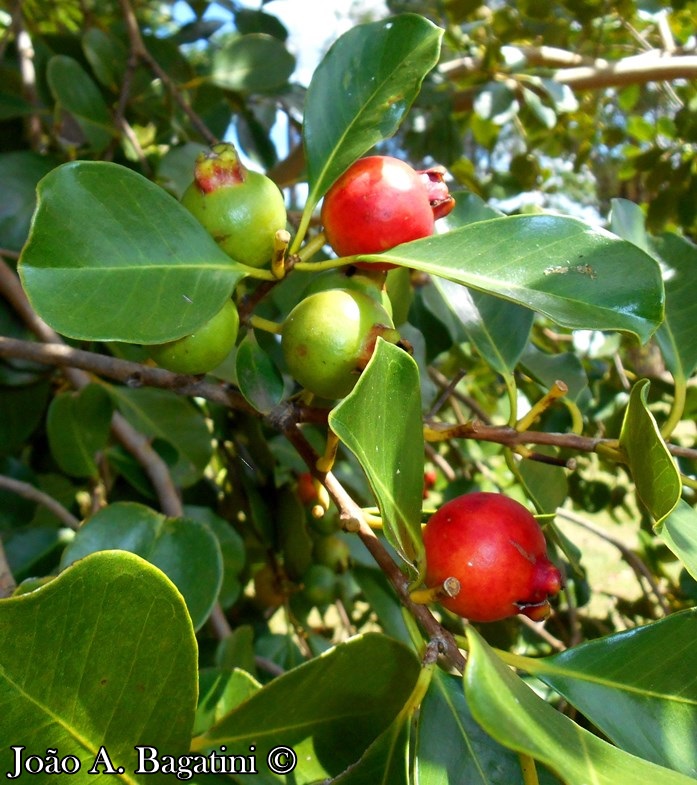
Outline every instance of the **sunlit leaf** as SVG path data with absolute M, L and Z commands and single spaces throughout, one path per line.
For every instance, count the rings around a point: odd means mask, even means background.
M 354 161 L 378 142 L 394 134 L 417 95 L 424 77 L 437 63 L 443 31 L 421 16 L 414 14 L 402 14 L 388 19 L 355 26 L 342 35 L 329 50 L 315 71 L 309 86 L 305 105 L 304 138 L 310 187 L 308 202 L 311 208 L 341 173 Z
M 103 745 L 113 765 L 129 772 L 129 780 L 112 774 L 114 782 L 163 785 L 172 779 L 159 773 L 134 776 L 137 765 L 136 745 L 154 746 L 161 754 L 180 755 L 188 750 L 196 705 L 197 685 L 197 647 L 190 619 L 181 595 L 163 573 L 134 554 L 112 551 L 87 556 L 36 591 L 0 601 L 0 629 L 3 639 L 13 641 L 0 652 L 0 735 L 42 755 L 49 748 L 60 750 L 60 756 L 75 755 L 83 764 L 76 783 L 104 778 L 87 773 Z M 0 768 L 5 772 L 13 772 L 13 754 L 8 743 L 0 746 Z
M 657 262 L 633 245 L 599 229 L 593 229 L 575 219 L 554 215 L 523 215 L 480 221 L 446 233 L 404 244 L 382 254 L 361 256 L 365 260 L 403 265 L 498 296 L 546 315 L 561 325 L 578 329 L 617 330 L 632 332 L 645 342 L 656 329 L 663 318 L 663 285 Z
M 491 736 L 508 748 L 529 755 L 543 763 L 559 775 L 566 785 L 617 785 L 622 782 L 637 785 L 686 785 L 694 783 L 694 779 L 634 756 L 604 741 L 556 710 L 541 698 L 501 661 L 474 628 L 468 627 L 467 633 L 470 649 L 465 675 L 465 693 L 473 716 Z
M 639 496 L 658 526 L 674 510 L 680 498 L 682 485 L 675 461 L 669 452 L 654 418 L 647 406 L 647 400 L 650 381 L 643 380 L 634 385 L 626 411 L 620 437 L 620 445 L 626 456 Z
M 423 432 L 418 368 L 413 360 L 404 350 L 379 339 L 375 352 L 353 391 L 331 411 L 329 425 L 345 445 L 355 454 L 367 476 L 376 498 L 383 521 L 383 529 L 388 540 L 410 565 L 422 566 L 423 550 L 420 522 L 423 487 Z
M 558 691 L 617 745 L 628 752 L 693 777 L 697 777 L 697 651 L 694 645 L 697 611 L 689 610 L 646 625 L 578 645 L 554 656 L 531 660 L 528 670 Z
M 59 166 L 42 179 L 38 187 L 38 203 L 29 237 L 18 266 L 25 290 L 35 310 L 57 331 L 72 338 L 154 344 L 189 335 L 219 312 L 243 273 L 217 245 L 196 219 L 163 189 L 123 166 L 104 162 L 79 161 Z

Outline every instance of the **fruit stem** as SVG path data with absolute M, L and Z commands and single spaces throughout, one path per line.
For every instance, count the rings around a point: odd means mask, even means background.
M 518 753 L 520 762 L 524 785 L 539 785 L 539 782 L 534 758 L 524 753 Z
M 264 318 L 257 315 L 251 315 L 249 318 L 248 323 L 251 327 L 257 329 L 274 334 L 281 334 L 283 327 L 283 325 Z
M 294 265 L 294 269 L 297 269 L 310 272 L 319 272 L 331 269 L 340 268 L 352 263 L 356 259 L 355 255 L 351 257 L 335 258 L 319 261 L 321 262 L 309 262 L 305 261 L 298 262 Z
M 568 391 L 568 387 L 562 380 L 557 380 L 546 394 L 536 402 L 526 414 L 516 422 L 515 428 L 519 433 L 528 430 L 551 405 L 557 400 L 565 395 Z
M 319 472 L 324 473 L 331 471 L 335 461 L 338 448 L 340 441 L 338 436 L 331 430 L 328 430 L 327 439 L 324 454 L 316 460 L 316 468 Z
M 271 271 L 274 277 L 279 280 L 285 277 L 286 271 L 286 253 L 291 240 L 291 235 L 286 229 L 277 230 L 274 236 L 274 246 L 271 264 Z
M 312 238 L 298 251 L 297 256 L 301 262 L 306 262 L 319 251 L 320 251 L 326 242 L 326 237 L 324 232 L 320 232 Z
M 410 592 L 410 600 L 416 604 L 429 604 L 438 602 L 444 598 L 452 598 L 458 595 L 460 590 L 460 583 L 455 577 L 450 577 L 445 579 L 442 584 L 429 588 L 417 589 Z
M 661 429 L 661 434 L 663 438 L 667 440 L 673 432 L 675 428 L 680 422 L 682 418 L 686 402 L 687 388 L 686 380 L 683 374 L 674 374 L 674 396 L 670 412 L 668 418 L 663 425 Z

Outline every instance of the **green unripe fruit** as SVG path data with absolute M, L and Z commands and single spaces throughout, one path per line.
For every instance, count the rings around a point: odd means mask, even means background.
M 319 397 L 331 399 L 343 397 L 349 393 L 372 355 L 378 336 L 394 344 L 401 339 L 388 314 L 379 302 L 362 292 L 334 289 L 311 294 L 295 306 L 283 324 L 281 346 L 288 370 L 300 385 Z
M 283 195 L 275 183 L 263 174 L 248 169 L 241 163 L 233 144 L 222 143 L 212 147 L 210 151 L 200 154 L 195 165 L 194 181 L 182 195 L 181 202 L 203 225 L 221 248 L 233 259 L 246 265 L 258 268 L 270 261 L 274 250 L 274 238 L 277 231 L 285 229 L 287 217 Z
M 239 327 L 239 317 L 237 309 L 232 300 L 228 300 L 220 311 L 210 320 L 192 334 L 174 341 L 148 347 L 150 356 L 160 366 L 174 372 L 184 374 L 200 374 L 209 372 L 222 363 L 236 343 Z
M 379 273 L 373 274 L 359 271 L 355 268 L 329 270 L 316 275 L 305 291 L 305 296 L 329 289 L 337 289 L 342 288 L 367 294 L 380 303 L 392 318 L 392 303 L 385 287 L 385 273 Z
M 330 604 L 335 599 L 337 590 L 337 581 L 336 574 L 328 566 L 317 564 L 313 564 L 308 568 L 303 577 L 303 596 L 313 605 L 321 607 Z

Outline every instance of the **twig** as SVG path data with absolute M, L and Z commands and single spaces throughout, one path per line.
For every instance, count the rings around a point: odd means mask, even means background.
M 16 587 L 16 582 L 12 573 L 8 562 L 6 556 L 2 541 L 0 538 L 0 598 L 9 597 L 14 591 Z
M 145 461 L 143 467 L 151 481 L 161 503 L 163 511 L 168 510 L 167 514 L 179 517 L 182 513 L 181 501 L 177 506 L 174 502 L 178 495 L 166 463 L 152 448 L 147 449 L 144 437 L 121 416 L 115 413 L 112 419 L 111 429 L 114 436 L 122 444 L 139 460 Z M 17 276 L 4 261 L 0 259 L 0 295 L 4 296 L 31 330 L 43 341 L 51 343 L 64 351 L 72 350 L 63 344 L 62 339 L 34 312 L 25 295 Z M 89 374 L 66 363 L 64 372 L 65 376 L 76 389 L 81 389 L 91 381 Z M 45 347 L 30 341 L 25 341 L 26 349 L 41 350 Z M 0 337 L 1 342 L 14 340 Z M 53 365 L 62 364 L 48 362 Z
M 162 83 L 202 137 L 211 145 L 219 141 L 189 104 L 181 95 L 177 86 L 167 73 L 150 53 L 144 43 L 136 17 L 129 0 L 120 0 L 121 7 L 131 49 L 132 55 L 144 62 L 153 73 Z
M 594 526 L 584 518 L 568 510 L 559 508 L 556 515 L 584 528 L 615 547 L 639 578 L 643 577 L 649 585 L 659 604 L 664 615 L 668 615 L 670 610 L 653 576 L 642 560 L 629 548 L 622 542 Z
M 0 489 L 5 489 L 21 497 L 34 502 L 46 508 L 71 529 L 76 530 L 80 527 L 80 520 L 55 499 L 27 482 L 20 481 L 5 475 L 0 475 Z

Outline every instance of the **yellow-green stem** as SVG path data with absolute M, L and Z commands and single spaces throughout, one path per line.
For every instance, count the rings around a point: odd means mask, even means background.
M 668 418 L 661 429 L 661 434 L 664 439 L 668 439 L 671 435 L 681 420 L 683 415 L 686 402 L 687 390 L 687 383 L 685 377 L 681 374 L 674 376 L 674 394 L 673 401 Z
M 520 762 L 524 785 L 539 785 L 538 775 L 537 774 L 535 760 L 530 756 L 523 753 L 519 753 L 519 760 Z
M 523 432 L 529 429 L 536 420 L 551 406 L 553 402 L 562 397 L 568 392 L 568 387 L 563 381 L 556 381 L 545 395 L 533 404 L 529 411 L 518 421 L 515 424 L 516 431 Z
M 510 411 L 508 424 L 514 428 L 517 420 L 517 388 L 514 377 L 511 373 L 505 373 L 503 376 L 509 402 Z
M 275 334 L 281 334 L 283 328 L 282 324 L 264 318 L 257 315 L 252 315 L 249 319 L 249 324 L 251 327 Z
M 320 232 L 309 240 L 297 253 L 299 260 L 304 263 L 306 262 L 326 244 L 326 237 L 324 232 Z
M 296 262 L 293 269 L 309 272 L 320 272 L 331 269 L 339 268 L 353 263 L 356 258 L 356 256 L 348 257 L 334 258 L 317 262 Z

